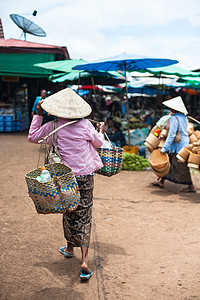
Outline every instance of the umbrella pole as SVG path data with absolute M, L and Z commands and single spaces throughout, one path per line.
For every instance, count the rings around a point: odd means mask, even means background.
M 91 76 L 91 80 L 93 88 L 94 96 L 96 101 L 96 93 L 95 89 L 94 80 L 93 76 Z
M 159 105 L 159 112 L 163 113 L 162 112 L 162 94 L 161 96 L 162 90 L 162 83 L 161 82 L 162 78 L 162 74 L 160 71 L 159 80 L 159 97 L 158 101 Z
M 78 85 L 77 93 L 79 94 L 80 82 L 80 72 L 79 72 Z
M 93 76 L 91 76 L 91 80 L 93 88 L 95 103 L 96 103 L 97 111 L 98 117 L 99 115 L 99 108 L 97 104 L 96 93 L 95 87 L 94 80 Z
M 125 77 L 126 89 L 126 93 L 127 109 L 127 115 L 128 129 L 127 127 L 128 131 L 128 144 L 130 148 L 130 123 L 129 114 L 129 110 L 128 95 L 128 89 L 127 78 L 126 65 L 126 61 L 124 65 L 125 69 Z

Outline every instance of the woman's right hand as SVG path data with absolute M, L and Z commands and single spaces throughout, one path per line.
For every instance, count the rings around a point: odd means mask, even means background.
M 39 116 L 43 116 L 43 111 L 44 111 L 42 107 L 41 108 L 41 104 L 45 101 L 44 100 L 40 100 L 42 101 L 39 101 L 36 107 L 37 109 L 37 113 Z
M 100 133 L 104 133 L 106 130 L 105 122 L 100 122 L 97 126 L 97 128 Z

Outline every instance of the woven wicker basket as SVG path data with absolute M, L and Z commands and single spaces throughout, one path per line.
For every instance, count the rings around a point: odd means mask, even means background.
M 166 140 L 165 139 L 161 139 L 159 145 L 158 143 L 158 148 L 162 148 L 164 145 Z
M 159 138 L 154 135 L 155 134 L 150 133 L 146 139 L 145 141 L 152 145 L 154 148 L 155 150 L 160 142 Z
M 154 150 L 155 150 L 155 147 L 148 142 L 146 140 L 144 144 L 145 145 L 150 153 Z
M 197 164 L 195 165 L 200 165 L 200 155 L 193 153 L 190 152 L 189 158 L 188 159 L 188 163 Z
M 161 169 L 155 169 L 155 167 L 153 167 L 150 163 L 151 168 L 155 175 L 159 177 L 160 178 L 164 177 L 169 173 L 170 167 L 170 162 L 168 161 L 165 167 Z
M 200 131 L 198 130 L 197 129 L 194 133 L 198 141 L 200 138 Z
M 188 122 L 188 127 L 187 128 L 188 134 L 189 136 L 194 133 L 194 127 L 192 123 L 190 122 Z
M 46 169 L 51 173 L 52 180 L 45 183 L 40 183 L 36 178 L 41 172 L 40 168 L 34 170 L 26 174 L 25 177 L 28 188 L 29 194 L 34 203 L 37 212 L 43 214 L 58 213 L 62 213 L 66 210 L 70 212 L 75 210 L 79 204 L 80 196 L 78 189 L 78 185 L 75 176 L 72 171 L 69 167 L 62 163 L 56 163 L 54 164 L 45 165 Z M 60 189 L 57 181 L 61 185 Z
M 180 161 L 185 162 L 186 162 L 190 154 L 190 152 L 187 148 L 183 147 L 178 153 L 176 156 Z
M 189 139 L 191 144 L 192 143 L 193 143 L 198 141 L 197 136 L 196 138 L 195 134 L 191 134 L 193 135 L 190 135 Z
M 157 149 L 152 152 L 150 157 L 149 160 L 150 163 L 153 168 L 157 170 L 157 169 L 161 169 L 165 168 L 169 161 L 169 158 L 167 154 L 165 153 L 166 154 L 161 154 L 161 153 L 160 149 Z
M 102 161 L 103 165 L 103 167 L 95 172 L 98 173 L 98 174 L 110 177 L 111 176 L 116 174 L 121 170 L 123 157 L 123 149 L 118 147 L 113 147 L 112 149 L 102 148 L 100 148 L 96 149 Z

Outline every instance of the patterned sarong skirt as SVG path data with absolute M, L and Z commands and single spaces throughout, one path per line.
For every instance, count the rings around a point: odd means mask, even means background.
M 66 212 L 63 215 L 63 223 L 64 235 L 67 241 L 72 244 L 73 247 L 80 247 L 82 246 L 89 247 L 91 227 L 92 217 L 93 196 L 94 176 L 92 175 L 86 175 L 88 176 L 76 177 L 79 189 L 80 195 L 80 202 L 76 210 L 70 213 Z

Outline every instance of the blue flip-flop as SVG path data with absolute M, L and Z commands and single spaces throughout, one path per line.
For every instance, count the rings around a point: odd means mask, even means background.
M 86 281 L 90 279 L 90 278 L 93 274 L 91 270 L 90 271 L 88 274 L 83 273 L 82 268 L 81 270 L 80 279 L 84 281 L 85 280 Z
M 71 254 L 70 254 L 64 251 L 65 248 L 66 250 L 67 246 L 63 246 L 65 247 L 62 247 L 59 249 L 60 253 L 64 255 L 64 256 L 68 258 L 71 258 L 75 255 Z

